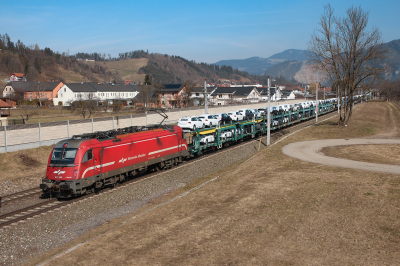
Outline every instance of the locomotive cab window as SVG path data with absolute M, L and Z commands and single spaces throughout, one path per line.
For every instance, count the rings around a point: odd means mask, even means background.
M 76 148 L 54 148 L 51 159 L 50 163 L 53 164 L 59 164 L 63 165 L 68 164 L 74 164 L 75 158 L 75 157 L 77 150 Z
M 88 161 L 93 159 L 93 154 L 92 150 L 88 150 L 88 152 L 87 150 L 84 156 L 83 155 L 82 163 L 84 163 Z

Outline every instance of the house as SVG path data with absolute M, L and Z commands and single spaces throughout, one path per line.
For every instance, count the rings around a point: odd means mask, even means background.
M 8 83 L 7 83 L 3 90 L 2 95 L 3 93 L 3 97 L 18 96 L 23 99 L 25 91 L 30 90 L 28 89 L 34 85 L 32 84 L 36 84 L 36 82 L 26 82 L 12 81 Z
M 236 102 L 244 101 L 249 102 L 257 102 L 261 100 L 261 95 L 259 91 L 257 90 L 256 86 L 247 86 L 245 87 L 236 87 L 236 89 L 233 95 L 232 94 L 232 99 Z
M 235 92 L 237 88 L 235 87 L 217 87 L 211 95 L 210 101 L 212 104 L 219 105 L 226 105 L 233 101 L 233 95 Z
M 85 83 L 74 83 L 64 84 L 58 90 L 55 98 L 53 99 L 54 105 L 58 105 L 69 106 L 72 102 L 80 100 L 87 100 L 92 99 L 101 102 L 107 101 L 107 103 L 111 105 L 117 100 L 123 100 L 128 103 L 132 104 L 132 99 L 138 95 L 139 91 L 137 86 L 133 85 L 116 84 L 108 83 L 104 84 L 90 83 Z
M 186 95 L 186 91 L 185 86 L 184 84 L 166 84 L 162 90 L 159 96 L 159 103 L 160 101 L 162 107 L 171 108 L 175 108 L 184 106 L 188 104 L 188 101 L 190 97 L 190 95 Z
M 37 83 L 25 92 L 25 94 L 24 99 L 28 99 L 31 100 L 35 99 L 46 100 L 52 101 L 57 92 L 64 84 L 61 82 L 37 82 Z
M 43 82 L 27 81 L 23 82 L 19 81 L 13 81 L 8 83 L 3 90 L 3 97 L 11 97 L 30 100 L 36 99 L 43 100 L 48 100 L 52 101 L 57 92 L 59 88 L 63 86 L 63 82 Z
M 95 88 L 90 84 L 92 83 L 68 83 L 70 84 L 65 84 L 57 91 L 57 95 L 53 99 L 53 103 L 55 106 L 59 105 L 66 106 L 70 106 L 71 103 L 79 99 L 88 99 L 93 98 L 96 92 L 97 92 Z
M 0 99 L 0 117 L 6 117 L 10 116 L 10 110 L 12 107 L 11 105 Z
M 11 74 L 9 79 L 12 81 L 27 81 L 27 76 L 25 74 L 21 73 L 13 73 Z
M 206 94 L 206 98 L 208 99 L 208 102 L 210 102 L 210 98 L 211 94 L 215 91 L 217 87 L 215 86 L 206 86 L 206 92 L 204 92 L 204 86 L 200 87 L 196 87 L 192 88 L 190 98 L 194 106 L 199 106 L 204 104 L 204 94 Z
M 100 101 L 108 101 L 108 104 L 111 105 L 118 101 L 123 100 L 128 104 L 133 105 L 133 99 L 138 95 L 139 91 L 139 87 L 137 85 L 123 84 L 119 84 L 107 83 L 105 84 L 92 84 L 97 92 L 94 96 Z
M 293 88 L 293 92 L 296 94 L 300 94 L 304 95 L 305 91 L 305 89 L 299 86 L 295 86 L 297 87 Z
M 7 125 L 7 118 L 11 115 L 10 113 L 10 109 L 13 107 L 4 101 L 0 99 L 0 126 L 4 126 Z
M 270 87 L 270 95 L 271 101 L 273 101 L 281 99 L 281 93 L 279 87 Z M 259 89 L 261 96 L 262 101 L 267 101 L 268 99 L 268 87 L 261 87 L 263 88 L 259 88 Z
M 235 102 L 244 102 L 242 101 L 251 102 L 257 102 L 261 100 L 261 95 L 256 86 L 244 86 L 240 87 L 217 87 L 211 95 L 211 103 L 218 105 L 224 105 Z
M 289 100 L 293 100 L 297 97 L 296 96 L 293 90 L 283 90 L 279 91 L 281 92 L 281 99 Z
M 1 101 L 2 100 L 11 106 L 13 107 L 11 108 L 16 108 L 16 101 L 12 99 L 5 97 L 0 97 Z

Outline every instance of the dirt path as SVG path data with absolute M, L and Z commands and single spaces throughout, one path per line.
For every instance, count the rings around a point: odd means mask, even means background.
M 396 118 L 395 111 L 396 107 L 398 110 L 399 106 L 394 103 L 393 102 L 391 106 L 385 104 L 386 108 L 385 114 L 386 120 L 386 128 L 385 132 L 377 135 L 366 137 L 367 138 L 377 138 L 381 139 L 392 138 L 396 138 L 399 132 L 399 128 L 397 119 Z

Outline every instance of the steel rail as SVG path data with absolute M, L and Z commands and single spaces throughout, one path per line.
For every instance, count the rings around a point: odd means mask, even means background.
M 21 191 L 6 195 L 2 196 L 0 196 L 0 207 L 3 205 L 7 204 L 11 201 L 19 200 L 19 199 L 42 193 L 40 189 L 36 187 L 37 188 L 33 188 Z

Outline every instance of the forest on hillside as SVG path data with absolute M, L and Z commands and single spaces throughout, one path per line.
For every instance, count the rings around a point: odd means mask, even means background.
M 42 49 L 36 44 L 27 46 L 21 41 L 13 42 L 8 34 L 0 35 L 0 72 L 5 73 L 8 75 L 12 73 L 25 73 L 30 81 L 58 81 L 65 82 L 65 78 L 60 70 L 71 71 L 84 77 L 90 82 L 99 82 L 103 80 L 111 80 L 116 83 L 122 83 L 123 81 L 119 75 L 109 70 L 105 64 L 100 64 L 100 62 L 122 60 L 140 58 L 147 58 L 149 60 L 147 65 L 139 69 L 138 74 L 146 74 L 150 76 L 152 81 L 165 84 L 174 83 L 181 83 L 189 81 L 202 85 L 205 77 L 208 83 L 222 83 L 227 80 L 237 84 L 253 84 L 257 83 L 267 85 L 267 77 L 260 75 L 252 75 L 247 72 L 234 69 L 230 66 L 201 63 L 188 60 L 179 56 L 172 56 L 155 53 L 149 53 L 148 51 L 138 50 L 122 53 L 121 52 L 117 58 L 113 58 L 109 55 L 98 53 L 84 53 L 80 52 L 74 55 L 70 55 L 64 52 L 63 53 L 55 52 L 49 47 Z M 282 85 L 291 83 L 281 76 L 276 78 L 280 80 Z M 85 60 L 93 60 L 99 63 L 91 64 L 87 64 Z
M 118 79 L 107 68 L 100 65 L 89 66 L 82 61 L 78 61 L 75 56 L 71 56 L 65 53 L 61 54 L 53 51 L 49 48 L 40 49 L 37 44 L 27 46 L 19 40 L 16 42 L 11 41 L 9 34 L 0 35 L 0 71 L 7 74 L 16 73 L 25 73 L 30 81 L 51 81 L 51 80 L 64 82 L 64 78 L 60 73 L 59 69 L 70 70 L 85 77 L 90 81 L 97 82 L 100 77 L 109 80 Z

